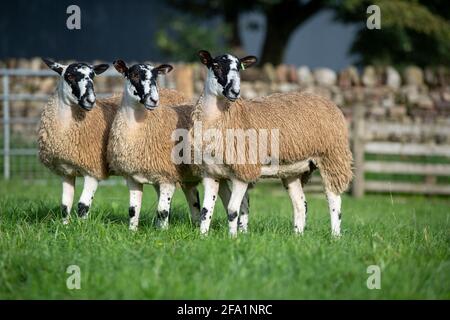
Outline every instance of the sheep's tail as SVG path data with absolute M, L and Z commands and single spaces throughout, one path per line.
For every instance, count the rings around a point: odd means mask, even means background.
M 353 159 L 349 146 L 346 144 L 341 147 L 335 147 L 330 153 L 325 156 L 320 158 L 317 165 L 320 171 L 326 190 L 330 191 L 336 194 L 340 194 L 346 191 L 353 177 L 353 173 L 352 169 Z

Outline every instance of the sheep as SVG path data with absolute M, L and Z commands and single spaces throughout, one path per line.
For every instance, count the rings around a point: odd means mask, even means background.
M 129 67 L 123 60 L 117 60 L 113 63 L 117 71 L 123 75 L 125 79 L 124 92 L 120 107 L 112 126 L 107 149 L 108 161 L 112 170 L 116 173 L 125 177 L 129 188 L 130 203 L 129 208 L 130 223 L 129 228 L 133 231 L 137 230 L 138 226 L 141 207 L 143 183 L 153 183 L 159 197 L 157 209 L 157 225 L 163 229 L 167 228 L 171 201 L 177 183 L 180 184 L 188 202 L 194 224 L 199 223 L 200 217 L 200 203 L 197 185 L 200 181 L 196 167 L 187 165 L 178 165 L 173 161 L 172 152 L 175 142 L 171 140 L 173 132 L 177 129 L 189 129 L 192 106 L 184 106 L 189 101 L 180 93 L 172 89 L 157 88 L 157 77 L 172 71 L 172 66 L 163 64 L 156 67 L 146 64 L 136 64 Z M 220 187 L 219 195 L 226 204 L 230 196 L 230 190 L 225 181 L 219 181 Z M 248 197 L 242 207 L 243 212 L 248 213 Z
M 216 156 L 221 155 L 218 159 L 226 159 L 227 152 L 241 150 L 247 161 L 243 164 L 227 161 L 223 163 L 206 163 L 205 158 L 200 163 L 205 191 L 202 210 L 201 233 L 207 235 L 214 207 L 217 190 L 217 179 L 230 179 L 232 183 L 232 194 L 227 210 L 229 218 L 229 234 L 235 237 L 241 201 L 249 183 L 255 183 L 259 178 L 276 177 L 281 179 L 291 198 L 294 214 L 294 233 L 302 234 L 305 229 L 307 205 L 303 189 L 311 174 L 315 169 L 319 169 L 323 180 L 330 210 L 332 236 L 340 236 L 341 210 L 341 199 L 340 194 L 346 190 L 352 178 L 352 154 L 349 147 L 346 121 L 340 109 L 330 101 L 322 97 L 305 93 L 294 93 L 274 94 L 260 99 L 246 100 L 240 98 L 240 71 L 256 63 L 256 57 L 250 56 L 241 59 L 229 54 L 212 58 L 209 52 L 202 50 L 199 54 L 200 60 L 208 69 L 204 90 L 198 101 L 192 114 L 193 128 L 199 123 L 206 129 L 217 129 L 224 138 L 228 129 L 254 130 L 259 131 L 268 130 L 272 133 L 267 143 L 279 147 L 269 151 L 268 157 L 277 162 L 277 166 L 268 165 L 265 158 L 256 163 L 249 161 L 251 154 L 247 145 L 242 150 L 234 143 L 214 142 L 206 146 L 214 151 Z M 206 139 L 195 137 L 195 130 L 191 128 L 191 136 L 196 152 L 204 150 Z
M 73 63 L 66 66 L 47 59 L 43 59 L 47 66 L 60 75 L 56 91 L 45 105 L 41 115 L 38 136 L 39 158 L 42 163 L 54 173 L 62 177 L 62 192 L 61 211 L 64 225 L 69 222 L 73 200 L 76 177 L 84 176 L 84 187 L 78 205 L 78 214 L 80 218 L 86 219 L 99 181 L 106 179 L 109 175 L 108 166 L 106 160 L 106 150 L 108 134 L 117 109 L 118 97 L 96 100 L 93 83 L 94 76 L 102 73 L 108 69 L 109 64 L 101 64 L 93 66 L 83 63 Z

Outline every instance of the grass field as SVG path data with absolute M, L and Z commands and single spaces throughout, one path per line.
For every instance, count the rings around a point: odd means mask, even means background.
M 227 234 L 227 220 L 222 206 L 218 203 L 209 238 L 200 237 L 197 230 L 190 225 L 187 207 L 182 194 L 178 191 L 174 199 L 170 230 L 164 231 L 153 228 L 155 193 L 151 187 L 145 187 L 145 197 L 140 229 L 137 233 L 130 233 L 127 228 L 128 195 L 125 185 L 103 185 L 97 192 L 90 219 L 86 221 L 73 220 L 69 226 L 63 226 L 58 216 L 60 185 L 55 181 L 44 184 L 15 181 L 7 183 L 0 181 L 0 298 L 5 299 L 113 299 L 176 299 L 383 299 L 450 298 L 450 198 L 404 197 L 392 195 L 367 196 L 359 201 L 345 195 L 343 202 L 343 235 L 339 241 L 331 238 L 326 201 L 323 195 L 308 195 L 308 224 L 304 236 L 295 236 L 292 232 L 290 203 L 284 189 L 277 185 L 261 184 L 251 191 L 250 233 L 231 240 Z M 378 265 L 381 269 L 381 290 L 369 290 L 366 285 L 369 265 Z M 69 265 L 78 265 L 81 271 L 81 290 L 69 290 L 66 286 Z M 76 197 L 81 193 L 78 185 Z

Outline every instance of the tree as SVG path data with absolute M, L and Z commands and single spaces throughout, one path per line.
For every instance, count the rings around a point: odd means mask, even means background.
M 170 6 L 181 12 L 188 13 L 200 19 L 208 19 L 220 17 L 229 31 L 227 41 L 229 47 L 238 52 L 243 50 L 239 32 L 239 15 L 244 12 L 255 10 L 261 13 L 266 18 L 266 29 L 260 62 L 262 64 L 269 62 L 276 65 L 282 63 L 290 39 L 293 33 L 304 23 L 322 10 L 329 9 L 334 11 L 338 20 L 347 23 L 354 23 L 360 26 L 355 41 L 352 46 L 351 51 L 361 57 L 359 63 L 397 64 L 412 63 L 420 65 L 431 64 L 450 64 L 450 1 L 446 0 L 311 0 L 209 0 L 168 0 Z M 366 12 L 367 6 L 377 4 L 381 9 L 382 30 L 368 30 L 365 23 L 368 16 Z
M 352 23 L 363 21 L 368 15 L 360 8 L 365 8 L 373 3 L 379 6 L 381 10 L 381 30 L 370 30 L 363 27 L 358 31 L 354 42 L 350 51 L 357 54 L 361 57 L 358 63 L 363 64 L 392 64 L 400 66 L 411 64 L 416 64 L 421 66 L 430 65 L 450 65 L 450 25 L 449 21 L 450 15 L 450 2 L 445 0 L 380 0 L 376 1 L 358 0 L 345 0 L 341 5 L 335 7 L 336 15 L 339 20 Z
M 168 0 L 169 4 L 180 12 L 188 12 L 194 16 L 206 18 L 219 17 L 223 18 L 225 25 L 229 28 L 230 36 L 228 40 L 229 47 L 236 52 L 242 52 L 242 44 L 239 33 L 239 14 L 245 12 L 256 10 L 263 13 L 266 18 L 266 33 L 260 63 L 263 64 L 269 62 L 276 64 L 282 63 L 289 39 L 297 27 L 321 10 L 328 1 L 322 0 L 303 1 L 295 0 L 226 0 L 222 1 L 214 0 L 210 1 L 206 0 Z

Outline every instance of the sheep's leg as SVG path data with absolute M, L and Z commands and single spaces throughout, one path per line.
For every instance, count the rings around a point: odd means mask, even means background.
M 229 186 L 227 181 L 225 180 L 220 180 L 218 194 L 221 200 L 224 207 L 225 208 L 229 207 L 228 206 L 231 195 L 231 189 Z
M 248 229 L 249 202 L 248 189 L 244 196 L 244 198 L 241 204 L 240 210 L 240 214 L 238 220 L 238 230 L 244 233 L 246 233 Z M 227 208 L 230 200 L 231 194 L 231 190 L 227 181 L 221 179 L 219 187 L 219 196 L 221 200 L 224 207 Z
M 232 191 L 230 200 L 228 205 L 227 210 L 229 225 L 229 232 L 232 237 L 236 236 L 237 232 L 237 227 L 239 215 L 239 211 L 244 197 L 248 187 L 248 183 L 243 182 L 239 180 L 232 179 Z
M 203 204 L 200 217 L 200 232 L 204 235 L 208 233 L 217 196 L 219 187 L 219 181 L 209 177 L 203 177 L 203 183 L 205 190 Z
M 61 212 L 63 220 L 63 224 L 68 224 L 70 219 L 70 214 L 73 203 L 74 194 L 75 186 L 75 177 L 63 177 L 62 182 L 62 191 Z
M 90 207 L 95 193 L 98 186 L 98 181 L 96 178 L 89 176 L 85 176 L 84 179 L 84 184 L 82 193 L 80 199 L 78 203 L 78 216 L 83 219 L 87 219 Z
M 129 230 L 136 231 L 138 227 L 140 211 L 141 211 L 142 200 L 143 190 L 143 184 L 139 183 L 132 179 L 133 178 L 127 177 L 127 183 L 129 190 L 129 218 L 130 216 Z
M 162 229 L 167 229 L 168 227 L 170 207 L 171 202 L 173 195 L 175 191 L 175 184 L 167 183 L 163 183 L 159 185 L 159 196 L 157 212 L 157 226 Z
M 306 199 L 303 191 L 301 182 L 299 178 L 295 177 L 296 178 L 290 178 L 282 179 L 284 185 L 288 192 L 291 199 L 292 204 L 294 213 L 294 232 L 300 234 L 304 232 L 306 221 Z
M 200 204 L 199 193 L 196 185 L 194 184 L 182 184 L 182 189 L 188 203 L 191 214 L 191 220 L 193 224 L 197 226 L 199 224 L 200 220 Z
M 341 212 L 341 199 L 340 194 L 337 194 L 333 192 L 327 190 L 326 192 L 329 208 L 331 220 L 331 227 L 332 235 L 336 237 L 340 237 Z
M 247 189 L 244 195 L 240 208 L 240 212 L 238 220 L 238 230 L 243 233 L 247 233 L 248 229 L 249 212 L 250 202 L 248 191 L 248 189 Z

